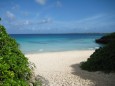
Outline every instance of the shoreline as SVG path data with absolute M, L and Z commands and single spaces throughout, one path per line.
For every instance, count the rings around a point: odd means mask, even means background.
M 71 50 L 59 51 L 52 51 L 40 52 L 33 52 L 29 53 L 31 52 L 25 53 L 23 54 L 25 55 L 36 54 L 40 54 L 53 53 L 58 53 L 62 52 L 60 53 L 65 52 L 73 52 L 86 51 L 94 51 L 99 48 L 94 48 L 96 49 L 87 49 L 75 50 Z
M 86 61 L 95 50 L 83 50 L 81 51 L 72 51 L 56 52 L 39 53 L 31 54 L 26 54 L 26 56 L 29 60 L 30 61 L 34 63 L 36 67 L 35 70 L 35 74 L 36 76 L 39 75 L 45 78 L 49 83 L 48 84 L 50 85 L 43 85 L 46 86 L 114 86 L 115 84 L 115 74 L 105 74 L 101 72 L 90 72 L 83 70 L 81 70 L 79 66 L 81 62 Z

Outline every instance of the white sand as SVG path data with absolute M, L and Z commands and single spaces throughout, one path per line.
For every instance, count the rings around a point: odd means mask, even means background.
M 93 50 L 89 50 L 85 51 L 74 51 L 60 52 L 44 53 L 32 54 L 28 54 L 26 55 L 29 59 L 31 62 L 35 63 L 36 67 L 35 72 L 36 75 L 39 75 L 43 77 L 47 80 L 49 81 L 49 85 L 52 86 L 115 86 L 115 74 L 106 74 L 99 72 L 88 72 L 80 69 L 79 66 L 80 62 L 85 61 L 89 58 L 89 56 L 95 51 Z

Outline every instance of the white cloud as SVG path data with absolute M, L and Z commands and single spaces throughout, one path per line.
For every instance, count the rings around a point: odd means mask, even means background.
M 17 4 L 16 4 L 11 8 L 14 10 L 16 10 L 20 8 L 21 7 Z
M 14 21 L 10 22 L 12 21 L 6 23 L 8 23 L 9 24 L 16 27 L 28 27 L 29 26 L 30 27 L 38 25 L 36 26 L 42 26 L 52 23 L 52 20 L 49 18 L 45 18 L 47 19 L 37 20 L 15 20 L 15 23 Z
M 101 32 L 106 31 L 104 32 L 111 31 L 115 31 L 115 30 L 111 29 L 114 27 L 115 27 L 115 21 L 110 19 L 114 19 L 115 17 L 115 16 L 108 15 L 104 14 L 99 14 L 91 16 L 78 20 L 70 21 L 59 21 L 52 19 L 52 16 L 51 18 L 48 16 L 45 17 L 41 19 L 40 17 L 40 19 L 38 18 L 30 20 L 24 19 L 23 20 L 21 19 L 22 20 L 19 19 L 12 22 L 7 22 L 11 24 L 6 24 L 9 25 L 11 27 L 19 29 L 22 31 L 26 31 L 28 32 L 29 30 L 31 34 L 31 31 L 35 32 L 35 31 L 39 33 L 46 33 L 44 32 L 48 33 L 46 32 L 53 33 L 67 33 L 65 32 L 69 33 L 70 31 L 70 33 L 74 32 L 72 33 L 77 32 L 99 32 L 99 31 Z M 15 16 L 12 12 L 8 11 L 5 13 L 7 13 L 7 17 L 10 18 L 14 18 Z
M 24 23 L 25 25 L 29 25 L 30 23 L 27 19 Z
M 15 16 L 12 12 L 8 11 L 6 13 L 7 18 L 12 19 L 10 20 L 15 19 Z
M 36 0 L 37 3 L 41 5 L 45 5 L 46 4 L 46 0 Z
M 62 3 L 59 1 L 56 2 L 57 7 L 62 7 Z
M 59 31 L 63 31 L 62 30 L 66 32 L 68 32 L 66 31 L 70 32 L 68 31 L 73 32 L 71 31 L 76 32 L 85 32 L 92 31 L 93 32 L 98 31 L 96 32 L 101 31 L 107 30 L 106 31 L 109 29 L 113 30 L 111 29 L 113 28 L 109 28 L 115 26 L 115 22 L 113 20 L 112 22 L 110 18 L 111 16 L 99 14 L 100 15 L 96 15 L 84 18 L 84 19 L 73 21 L 53 21 L 53 24 L 51 25 L 52 29 L 57 27 Z M 114 15 L 113 18 L 115 18 Z
M 49 18 L 45 19 L 44 19 L 39 22 L 39 24 L 44 24 L 52 22 L 53 21 Z
M 107 15 L 102 14 L 99 14 L 97 15 L 91 16 L 77 21 L 79 23 L 90 21 L 93 21 L 96 20 L 94 21 L 102 19 L 102 18 Z
M 9 11 L 7 11 L 6 14 L 7 17 L 11 19 L 13 19 L 15 17 L 14 14 Z

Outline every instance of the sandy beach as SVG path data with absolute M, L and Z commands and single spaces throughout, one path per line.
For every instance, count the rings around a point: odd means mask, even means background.
M 105 74 L 101 72 L 90 72 L 82 70 L 79 67 L 80 63 L 87 60 L 94 51 L 95 50 L 83 50 L 79 51 L 73 51 L 57 52 L 40 53 L 32 54 L 26 54 L 26 56 L 29 60 L 29 61 L 34 63 L 36 67 L 35 70 L 35 74 L 36 76 L 39 75 L 46 79 L 48 82 L 49 83 L 45 86 L 115 86 L 115 74 Z

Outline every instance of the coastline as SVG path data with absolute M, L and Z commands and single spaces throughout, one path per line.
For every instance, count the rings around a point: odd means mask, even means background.
M 115 74 L 106 74 L 99 72 L 90 72 L 82 70 L 79 67 L 80 63 L 87 60 L 90 56 L 95 50 L 79 50 L 75 51 L 71 51 L 55 52 L 39 53 L 30 54 L 26 54 L 26 56 L 29 60 L 29 61 L 34 63 L 36 67 L 35 70 L 35 74 L 36 76 L 39 75 L 43 77 L 47 80 L 48 80 L 49 84 L 48 86 L 114 86 L 115 84 Z
M 96 51 L 94 50 L 100 48 L 98 47 L 94 48 L 86 49 L 72 50 L 66 50 L 62 51 L 64 50 L 60 51 L 52 51 L 40 52 L 28 52 L 23 54 L 28 55 L 29 55 L 38 54 L 36 55 L 40 54 L 44 54 L 53 53 L 51 54 L 56 53 L 62 53 L 73 52 L 86 51 Z

